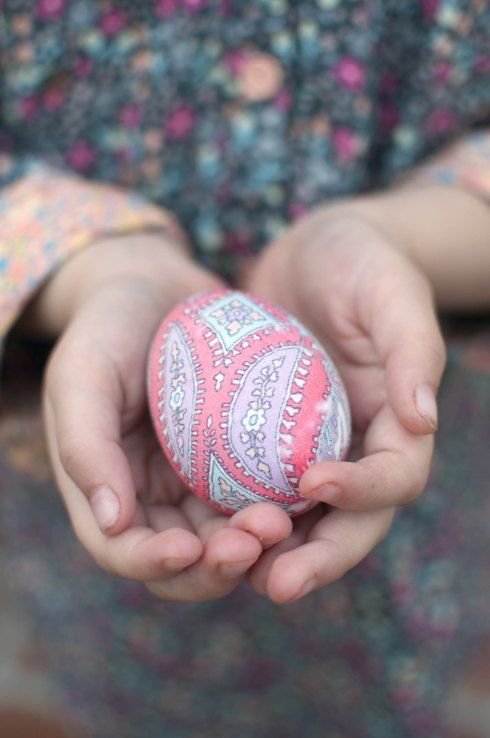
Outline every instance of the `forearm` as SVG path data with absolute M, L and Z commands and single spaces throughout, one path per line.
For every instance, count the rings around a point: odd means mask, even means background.
M 484 310 L 490 308 L 490 207 L 483 199 L 459 189 L 437 185 L 419 185 L 415 183 L 383 193 L 359 198 L 343 206 L 365 218 L 378 227 L 394 245 L 412 258 L 427 276 L 432 284 L 438 307 L 447 310 Z
M 35 293 L 40 294 L 49 277 L 62 269 L 71 259 L 93 244 L 108 238 L 158 230 L 165 233 L 174 240 L 185 242 L 185 238 L 171 214 L 132 193 L 111 185 L 86 180 L 64 171 L 59 171 L 40 162 L 22 168 L 18 176 L 5 183 L 0 176 L 0 210 L 2 214 L 2 227 L 0 233 L 0 342 L 12 328 L 19 329 L 19 317 Z M 6 157 L 0 155 L 0 170 L 5 171 Z M 15 160 L 10 167 L 16 171 Z
M 99 240 L 69 259 L 50 278 L 28 306 L 18 324 L 19 329 L 32 335 L 54 338 L 61 333 L 73 316 L 90 297 L 104 287 L 123 283 L 129 279 L 134 285 L 137 281 L 142 291 L 149 294 L 161 292 L 162 277 L 167 286 L 161 300 L 177 302 L 195 291 L 202 291 L 208 284 L 210 289 L 215 288 L 215 279 L 192 261 L 189 250 L 181 243 L 164 232 L 155 231 L 113 236 Z

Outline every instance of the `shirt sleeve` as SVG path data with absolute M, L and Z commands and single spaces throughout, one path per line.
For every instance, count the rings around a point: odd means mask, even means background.
M 57 170 L 37 160 L 19 162 L 5 154 L 0 157 L 0 205 L 0 343 L 28 300 L 52 271 L 71 255 L 103 236 L 148 230 L 164 230 L 185 244 L 185 235 L 171 214 L 132 193 L 110 185 L 86 180 L 71 173 Z
M 473 132 L 458 140 L 422 164 L 401 180 L 399 184 L 439 184 L 462 188 L 475 194 L 490 203 L 490 128 Z

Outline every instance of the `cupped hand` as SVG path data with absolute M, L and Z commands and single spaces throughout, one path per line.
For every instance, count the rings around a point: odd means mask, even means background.
M 48 445 L 55 476 L 74 529 L 81 543 L 104 570 L 122 577 L 144 581 L 152 592 L 165 599 L 196 601 L 221 597 L 234 589 L 265 549 L 288 537 L 292 525 L 282 511 L 269 504 L 255 505 L 229 518 L 214 511 L 186 489 L 166 462 L 148 416 L 145 388 L 147 350 L 160 321 L 177 301 L 192 293 L 222 287 L 219 281 L 189 261 L 172 246 L 134 237 L 130 243 L 114 240 L 91 248 L 69 262 L 51 282 L 39 301 L 54 305 L 70 303 L 70 320 L 52 353 L 45 375 L 43 403 Z
M 363 559 L 389 531 L 396 507 L 413 501 L 423 490 L 428 476 L 433 449 L 433 433 L 437 426 L 436 394 L 445 362 L 445 351 L 434 308 L 430 284 L 409 257 L 391 243 L 366 218 L 347 206 L 318 208 L 298 222 L 263 252 L 243 287 L 288 309 L 318 337 L 333 359 L 345 383 L 351 406 L 355 439 L 350 460 L 319 463 L 310 467 L 299 482 L 301 495 L 322 503 L 295 521 L 292 536 L 267 550 L 248 574 L 252 586 L 278 603 L 288 602 L 336 580 Z

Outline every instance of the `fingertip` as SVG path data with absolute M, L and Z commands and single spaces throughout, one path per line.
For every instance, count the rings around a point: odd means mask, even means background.
M 308 499 L 315 498 L 315 491 L 325 486 L 330 482 L 335 471 L 335 466 L 345 462 L 333 462 L 328 461 L 316 463 L 306 469 L 299 481 L 299 489 L 300 495 Z
M 406 390 L 402 393 L 400 390 L 391 392 L 390 403 L 401 425 L 408 431 L 416 435 L 430 435 L 435 433 L 438 428 L 438 410 L 436 398 L 436 391 L 429 383 L 421 383 L 414 388 L 412 392 Z
M 139 529 L 133 528 L 123 533 L 119 538 L 115 537 L 106 540 L 103 549 L 104 555 L 97 560 L 104 568 L 124 578 L 140 581 L 151 581 L 161 579 L 167 579 L 198 561 L 203 554 L 203 546 L 195 535 L 183 529 L 170 529 L 157 533 L 141 526 Z
M 100 484 L 85 492 L 95 520 L 101 532 L 108 536 L 115 536 L 126 530 L 133 520 L 136 508 L 136 496 L 131 482 L 120 479 L 118 485 Z
M 117 494 L 108 485 L 100 485 L 93 489 L 88 495 L 89 503 L 96 522 L 102 533 L 106 535 L 115 535 L 121 532 L 125 526 L 121 525 L 121 503 Z
M 262 547 L 267 548 L 287 538 L 292 531 L 293 525 L 292 521 L 286 512 L 271 502 L 259 502 L 241 510 L 233 515 L 229 522 L 230 527 L 242 530 L 256 537 L 259 541 Z
M 288 604 L 301 597 L 304 584 L 304 577 L 295 574 L 288 565 L 288 553 L 286 552 L 277 558 L 274 562 L 269 573 L 267 580 L 266 589 L 267 595 L 272 602 L 278 605 L 283 605 Z
M 415 404 L 419 417 L 423 421 L 428 433 L 435 432 L 438 427 L 438 413 L 435 389 L 428 383 L 421 383 L 416 389 L 414 395 Z
M 162 554 L 167 562 L 168 559 L 176 561 L 187 560 L 186 566 L 196 562 L 202 555 L 204 551 L 204 547 L 202 543 L 196 535 L 190 531 L 180 528 L 170 528 L 160 534 L 163 539 L 161 548 Z
M 214 567 L 219 567 L 224 564 L 235 562 L 249 562 L 249 567 L 257 560 L 262 552 L 262 546 L 255 536 L 238 528 L 222 528 L 215 532 L 206 545 L 206 556 L 210 564 Z

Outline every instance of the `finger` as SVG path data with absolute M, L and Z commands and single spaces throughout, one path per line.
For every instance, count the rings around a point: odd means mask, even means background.
M 385 405 L 373 420 L 366 433 L 364 445 L 365 456 L 356 462 L 321 462 L 308 468 L 300 480 L 299 486 L 301 495 L 342 509 L 362 512 L 407 504 L 418 498 L 426 485 L 433 449 L 433 437 L 428 435 L 415 435 L 407 431 L 400 423 L 389 405 Z
M 259 541 L 264 549 L 266 549 L 288 538 L 292 532 L 293 524 L 291 519 L 286 512 L 273 503 L 267 502 L 259 502 L 248 506 L 233 515 L 229 520 L 230 527 L 238 528 L 247 532 L 255 536 Z
M 151 504 L 168 503 L 178 506 L 188 489 L 171 466 L 160 445 L 149 418 L 140 423 L 133 431 L 122 436 L 121 448 L 126 457 L 131 473 L 137 496 L 147 505 Z
M 297 600 L 312 591 L 323 587 L 339 579 L 360 562 L 385 536 L 392 524 L 394 509 L 385 509 L 380 511 L 365 513 L 357 513 L 335 510 L 321 519 L 311 531 L 308 542 L 294 550 L 283 554 L 276 559 L 270 571 L 267 583 L 267 593 L 274 602 L 281 604 Z
M 281 541 L 264 552 L 247 574 L 247 579 L 252 588 L 259 594 L 267 594 L 267 582 L 270 570 L 275 561 L 281 554 L 295 549 L 304 544 L 313 526 L 322 518 L 325 513 L 325 507 L 320 505 L 307 513 L 295 519 L 292 531 L 287 539 Z
M 203 557 L 196 563 L 172 578 L 162 581 L 147 582 L 148 589 L 159 598 L 182 601 L 202 601 L 220 598 L 232 591 L 242 581 L 245 574 L 258 558 L 263 550 L 255 537 L 241 530 L 228 528 L 222 528 L 215 532 L 207 543 Z
M 181 504 L 181 508 L 198 536 L 203 544 L 206 544 L 216 531 L 228 527 L 229 518 L 206 503 L 197 496 L 189 492 L 184 498 Z
M 107 572 L 128 579 L 142 581 L 172 578 L 199 560 L 203 554 L 203 547 L 196 535 L 182 528 L 168 528 L 158 533 L 147 527 L 129 529 L 113 537 L 91 538 L 85 536 L 83 543 L 88 550 L 92 552 L 97 563 Z
M 371 296 L 369 305 L 363 306 L 362 315 L 364 326 L 374 341 L 386 369 L 386 385 L 390 402 L 401 423 L 410 431 L 417 434 L 433 433 L 437 429 L 438 419 L 436 396 L 445 364 L 446 354 L 444 343 L 435 313 L 431 291 L 426 279 L 411 265 L 406 264 L 396 270 L 390 270 L 385 280 L 378 280 L 376 293 Z M 398 272 L 398 279 L 392 276 Z
M 54 473 L 60 489 L 75 533 L 79 541 L 99 565 L 108 572 L 124 578 L 146 581 L 153 578 L 171 576 L 197 561 L 203 554 L 203 546 L 200 540 L 189 528 L 189 524 L 184 515 L 176 517 L 174 512 L 165 525 L 160 516 L 158 533 L 144 525 L 130 528 L 110 538 L 102 532 L 95 519 L 89 501 L 68 475 L 64 469 L 55 447 L 51 456 Z M 142 516 L 140 505 L 135 510 L 134 519 L 146 519 L 149 515 Z M 50 423 L 50 412 L 48 408 L 46 422 Z
M 268 502 L 256 503 L 248 506 L 230 517 L 220 513 L 210 506 L 206 504 L 196 496 L 191 494 L 183 501 L 182 506 L 203 543 L 207 542 L 214 533 L 221 528 L 228 527 L 241 530 L 255 536 L 263 548 L 267 548 L 288 537 L 292 529 L 292 522 L 288 515 L 278 506 Z
M 61 359 L 47 374 L 44 407 L 45 421 L 50 454 L 57 457 L 64 472 L 89 500 L 93 514 L 101 530 L 105 533 L 115 535 L 125 529 L 134 515 L 136 495 L 133 479 L 127 458 L 120 446 L 120 414 L 112 388 L 113 378 L 106 375 L 108 371 L 102 362 L 96 360 L 89 366 L 82 365 L 77 378 L 75 366 L 66 371 L 65 360 Z M 71 381 L 65 378 L 75 375 Z M 94 379 L 96 372 L 99 379 Z

